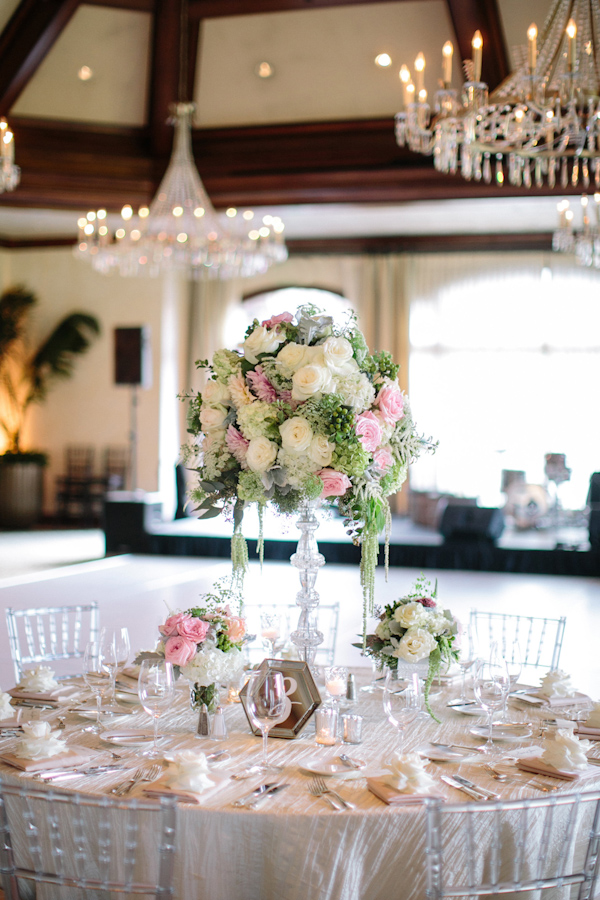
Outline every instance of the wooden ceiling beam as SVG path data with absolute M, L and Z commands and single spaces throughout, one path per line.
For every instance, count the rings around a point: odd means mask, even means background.
M 79 6 L 80 0 L 22 0 L 0 36 L 0 115 L 7 115 L 36 70 Z
M 482 66 L 482 80 L 487 83 L 491 91 L 510 74 L 510 64 L 505 42 L 503 28 L 497 0 L 446 0 L 450 16 L 456 36 L 461 60 L 471 59 L 472 55 L 471 41 L 476 30 L 481 30 L 483 41 Z
M 170 105 L 179 100 L 179 70 L 181 26 L 180 3 L 173 0 L 157 0 L 153 23 L 151 75 L 149 108 L 150 142 L 152 153 L 159 157 L 167 157 L 171 149 L 173 138 L 173 128 L 167 124 Z
M 199 19 L 289 11 L 308 11 L 319 9 L 357 5 L 364 5 L 367 0 L 190 0 L 189 7 L 190 20 Z M 397 0 L 378 0 L 378 2 L 397 2 Z

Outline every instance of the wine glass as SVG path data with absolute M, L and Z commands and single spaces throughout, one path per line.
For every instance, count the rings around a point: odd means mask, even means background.
M 367 693 L 375 693 L 380 687 L 379 682 L 379 670 L 377 660 L 371 660 L 371 665 L 372 669 L 371 676 L 371 680 L 369 684 L 361 687 L 360 690 Z
M 404 730 L 406 726 L 417 719 L 419 711 L 415 705 L 411 692 L 403 679 L 399 679 L 397 671 L 390 668 L 386 674 L 383 689 L 383 708 L 387 719 L 398 732 L 400 740 L 398 749 L 402 750 L 404 738 Z
M 155 759 L 159 754 L 157 745 L 158 733 L 158 719 L 169 707 L 173 700 L 175 690 L 172 664 L 163 659 L 144 659 L 141 664 L 138 679 L 138 695 L 145 712 L 152 717 L 154 729 L 154 739 L 152 748 L 143 754 Z
M 103 697 L 110 685 L 110 678 L 109 669 L 105 664 L 105 654 L 106 648 L 101 641 L 91 641 L 86 644 L 83 655 L 83 679 L 88 688 L 94 695 L 96 702 L 96 724 L 85 729 L 97 734 L 103 730 L 100 723 L 101 710 Z
M 112 661 L 110 670 L 111 680 L 109 699 L 106 709 L 116 711 L 120 711 L 120 707 L 116 698 L 116 682 L 119 673 L 126 665 L 128 661 L 130 653 L 130 643 L 128 630 L 125 626 L 111 630 L 102 629 L 101 636 L 102 642 L 110 649 L 109 657 Z
M 514 688 L 518 681 L 522 671 L 522 656 L 519 641 L 516 639 L 512 641 L 509 650 L 505 657 L 509 679 L 509 690 L 505 693 L 501 716 L 499 722 L 508 722 L 507 707 L 508 695 Z
M 286 706 L 286 694 L 283 673 L 270 670 L 266 672 L 259 670 L 254 671 L 249 680 L 246 694 L 248 711 L 252 721 L 261 731 L 263 739 L 261 771 L 265 772 L 272 769 L 268 762 L 268 735 L 270 730 L 284 714 Z
M 480 706 L 486 711 L 488 719 L 487 723 L 488 735 L 486 743 L 480 749 L 482 753 L 490 754 L 495 752 L 492 736 L 493 732 L 492 720 L 494 711 L 502 707 L 509 690 L 510 682 L 505 659 L 501 657 L 495 644 L 493 644 L 490 659 L 478 659 L 475 664 L 473 687 L 475 696 Z
M 472 668 L 476 660 L 474 638 L 470 625 L 463 633 L 461 643 L 459 650 L 459 657 L 457 661 L 461 671 L 462 678 L 460 700 L 462 703 L 466 703 L 468 699 L 466 691 L 466 675 L 468 670 Z
M 269 645 L 271 657 L 274 657 L 276 652 L 276 645 L 281 636 L 281 621 L 279 613 L 275 611 L 261 611 L 260 615 L 261 631 L 261 635 L 264 641 Z

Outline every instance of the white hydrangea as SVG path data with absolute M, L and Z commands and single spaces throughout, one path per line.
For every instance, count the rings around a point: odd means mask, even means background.
M 445 615 L 442 613 L 430 611 L 427 616 L 425 626 L 430 633 L 434 635 L 440 635 L 450 630 L 451 624 Z
M 287 483 L 293 487 L 299 487 L 307 476 L 317 471 L 321 466 L 313 461 L 307 454 L 302 454 L 290 453 L 283 449 L 279 450 L 277 461 L 286 470 L 287 476 Z
M 375 389 L 365 374 L 360 372 L 338 375 L 334 379 L 334 390 L 336 394 L 340 395 L 344 404 L 361 411 L 371 407 L 375 398 Z
M 215 646 L 205 646 L 202 651 L 189 663 L 181 669 L 181 673 L 190 683 L 199 685 L 204 688 L 214 684 L 226 684 L 237 676 L 243 670 L 243 655 L 240 650 L 232 649 L 226 653 Z

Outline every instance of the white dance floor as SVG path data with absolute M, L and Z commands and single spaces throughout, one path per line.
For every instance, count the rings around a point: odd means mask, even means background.
M 98 600 L 101 623 L 128 626 L 134 650 L 153 647 L 158 625 L 169 611 L 196 605 L 200 594 L 209 589 L 217 578 L 228 575 L 231 570 L 229 561 L 187 557 L 125 555 L 0 579 L 0 608 L 65 605 Z M 600 700 L 600 667 L 598 663 L 598 636 L 600 632 L 600 580 L 596 579 L 444 570 L 426 572 L 427 577 L 439 581 L 439 602 L 466 624 L 470 608 L 536 616 L 568 617 L 560 666 L 571 674 L 574 686 Z M 365 665 L 360 652 L 352 647 L 362 629 L 362 601 L 357 567 L 327 564 L 319 573 L 316 585 L 324 604 L 340 600 L 340 618 L 335 657 L 338 664 Z M 288 563 L 268 562 L 261 572 L 259 564 L 252 561 L 245 585 L 245 601 L 249 603 L 293 603 L 299 589 L 297 572 Z M 414 569 L 392 568 L 386 584 L 383 569 L 377 572 L 377 600 L 382 605 L 406 593 L 420 572 Z M 0 689 L 8 689 L 14 682 L 4 614 L 0 614 Z

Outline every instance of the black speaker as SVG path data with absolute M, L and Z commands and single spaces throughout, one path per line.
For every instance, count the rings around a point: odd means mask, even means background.
M 600 504 L 595 504 L 590 508 L 589 521 L 589 540 L 591 545 L 591 549 L 595 552 L 600 551 Z
M 458 505 L 448 505 L 443 514 L 440 525 L 440 532 L 446 541 L 451 540 L 483 540 L 494 541 L 498 539 L 504 530 L 504 517 L 501 509 Z
M 589 489 L 587 497 L 587 506 L 593 507 L 600 504 L 600 472 L 596 472 L 591 475 L 590 480 Z
M 149 331 L 146 327 L 123 327 L 114 329 L 114 376 L 115 384 L 149 387 L 151 382 Z

